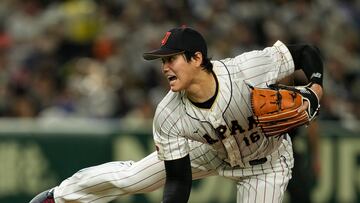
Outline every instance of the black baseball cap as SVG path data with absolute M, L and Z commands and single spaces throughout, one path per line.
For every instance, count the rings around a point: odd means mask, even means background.
M 152 60 L 163 57 L 170 56 L 183 53 L 186 51 L 193 53 L 198 51 L 202 53 L 204 57 L 207 57 L 207 46 L 205 41 L 202 35 L 197 31 L 189 27 L 180 27 L 174 28 L 166 32 L 161 42 L 161 48 L 147 52 L 142 55 L 145 60 Z

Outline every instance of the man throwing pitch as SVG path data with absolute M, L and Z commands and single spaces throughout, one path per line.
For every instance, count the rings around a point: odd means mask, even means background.
M 157 151 L 137 162 L 113 162 L 81 170 L 54 188 L 35 197 L 31 202 L 109 202 L 118 196 L 152 191 L 164 185 L 163 203 L 187 203 L 190 193 L 192 180 L 216 175 L 235 180 L 237 184 L 237 202 L 281 202 L 288 183 L 291 177 L 291 170 L 293 166 L 292 144 L 289 136 L 286 132 L 293 124 L 301 125 L 306 117 L 306 124 L 315 117 L 319 106 L 318 102 L 322 95 L 322 86 L 323 64 L 317 49 L 310 45 L 286 45 L 278 40 L 273 46 L 260 50 L 244 53 L 234 58 L 212 61 L 208 58 L 206 42 L 200 33 L 190 27 L 178 27 L 166 32 L 159 49 L 148 52 L 143 55 L 146 60 L 161 59 L 163 72 L 169 83 L 171 89 L 158 106 L 153 121 L 153 134 Z M 273 121 L 264 124 L 263 122 L 273 118 L 288 105 L 282 102 L 288 99 L 279 86 L 271 86 L 279 80 L 290 75 L 297 69 L 302 69 L 309 80 L 309 85 L 305 87 L 288 88 L 291 93 L 286 93 L 294 102 L 297 97 L 301 103 L 299 108 L 286 112 L 286 117 L 280 118 L 281 124 Z M 268 98 L 261 92 L 258 99 L 253 91 L 257 88 L 272 89 L 275 93 Z M 265 118 L 255 112 L 262 112 L 267 105 L 273 105 L 278 109 Z M 265 98 L 259 107 L 255 107 L 261 97 Z M 292 118 L 302 114 L 302 121 Z M 276 102 L 268 102 L 270 98 L 276 98 Z M 275 122 L 276 128 L 272 128 Z

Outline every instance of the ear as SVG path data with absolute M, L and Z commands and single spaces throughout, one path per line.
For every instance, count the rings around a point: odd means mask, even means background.
M 202 62 L 203 58 L 203 56 L 201 52 L 195 52 L 194 56 L 192 57 L 192 61 L 194 62 L 196 66 L 200 66 Z

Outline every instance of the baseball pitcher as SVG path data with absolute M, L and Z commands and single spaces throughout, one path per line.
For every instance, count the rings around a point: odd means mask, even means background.
M 108 202 L 122 195 L 150 192 L 164 186 L 163 203 L 187 203 L 191 190 L 192 180 L 212 176 L 221 176 L 237 182 L 237 202 L 281 202 L 288 183 L 291 177 L 291 170 L 294 163 L 291 140 L 286 131 L 307 124 L 317 116 L 322 90 L 323 63 L 317 48 L 308 44 L 298 45 L 286 45 L 279 41 L 270 47 L 241 54 L 235 57 L 221 60 L 211 60 L 208 56 L 206 43 L 200 32 L 188 27 L 177 27 L 166 32 L 159 49 L 144 53 L 143 57 L 147 60 L 161 59 L 163 75 L 167 78 L 170 88 L 168 93 L 158 105 L 153 121 L 153 135 L 157 151 L 137 162 L 127 161 L 117 161 L 80 170 L 57 186 L 36 196 L 31 202 L 54 202 L 58 203 L 71 202 Z M 275 84 L 281 79 L 292 74 L 295 70 L 303 70 L 309 81 L 309 85 L 298 87 L 283 86 Z

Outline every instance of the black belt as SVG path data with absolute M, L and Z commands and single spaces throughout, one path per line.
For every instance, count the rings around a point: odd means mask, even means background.
M 249 164 L 253 166 L 256 165 L 262 164 L 266 162 L 267 160 L 267 159 L 265 156 L 264 158 L 256 159 L 249 161 Z

